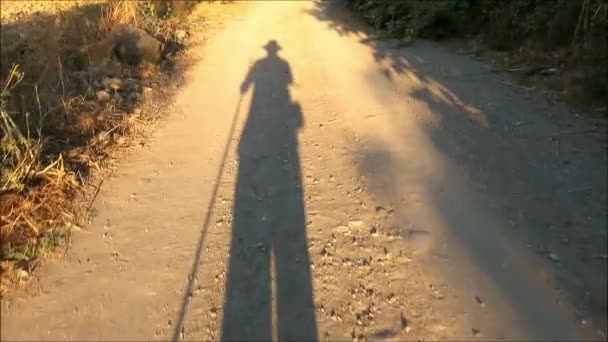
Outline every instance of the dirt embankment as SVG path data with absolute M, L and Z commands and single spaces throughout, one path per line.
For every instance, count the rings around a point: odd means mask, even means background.
M 1 42 L 2 52 L 0 74 L 2 89 L 0 157 L 0 235 L 2 242 L 0 253 L 0 269 L 4 292 L 9 284 L 27 280 L 40 259 L 51 254 L 69 241 L 70 231 L 85 226 L 89 213 L 89 204 L 99 185 L 98 176 L 112 169 L 115 159 L 127 149 L 145 145 L 144 137 L 159 117 L 151 102 L 167 97 L 189 63 L 184 57 L 184 49 L 204 39 L 202 33 L 196 40 L 190 31 L 203 31 L 208 25 L 196 1 L 85 1 L 3 1 L 1 15 Z

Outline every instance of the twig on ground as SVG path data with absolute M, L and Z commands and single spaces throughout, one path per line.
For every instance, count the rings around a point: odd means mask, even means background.
M 103 177 L 96 188 L 96 191 L 91 200 L 87 208 L 86 212 L 89 213 L 96 198 L 104 181 L 106 180 Z M 111 174 L 114 172 L 112 171 L 110 174 Z

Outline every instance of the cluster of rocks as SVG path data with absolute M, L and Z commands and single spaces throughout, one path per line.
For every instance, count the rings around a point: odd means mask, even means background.
M 71 59 L 72 65 L 75 69 L 80 70 L 103 67 L 117 63 L 122 67 L 136 67 L 134 68 L 158 67 L 162 62 L 167 60 L 177 52 L 183 48 L 183 42 L 187 36 L 187 32 L 183 30 L 176 30 L 174 35 L 177 39 L 163 42 L 139 28 L 121 24 L 117 26 L 109 37 L 98 42 L 83 47 L 74 53 Z
M 122 106 L 134 106 L 140 99 L 141 95 L 152 91 L 151 87 L 142 86 L 137 79 L 128 77 L 123 80 L 123 79 L 116 77 L 105 77 L 100 81 L 94 81 L 92 85 L 95 95 L 96 100 L 100 103 L 114 102 L 115 103 Z
M 71 66 L 76 70 L 73 74 L 79 91 L 100 104 L 114 104 L 127 110 L 135 108 L 142 96 L 152 92 L 153 88 L 149 85 L 159 77 L 147 77 L 158 70 L 162 63 L 171 59 L 174 53 L 182 49 L 188 34 L 186 30 L 176 30 L 173 35 L 176 41 L 162 42 L 141 29 L 126 25 L 118 25 L 108 38 L 81 48 L 72 55 Z M 137 70 L 136 76 L 130 71 Z

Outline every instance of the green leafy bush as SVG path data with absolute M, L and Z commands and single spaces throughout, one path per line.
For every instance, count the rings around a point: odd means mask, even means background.
M 348 5 L 362 16 L 371 26 L 391 36 L 408 40 L 417 37 L 436 39 L 454 36 L 473 36 L 481 38 L 492 50 L 517 51 L 523 58 L 545 56 L 544 60 L 586 74 L 581 80 L 584 88 L 583 93 L 599 99 L 608 97 L 608 23 L 608 2 L 604 0 L 411 0 L 404 1 L 385 0 L 348 0 Z M 540 59 L 535 63 L 543 63 Z
M 370 0 L 352 0 L 348 3 L 356 11 L 362 13 L 363 17 L 375 28 L 386 32 L 391 35 L 406 38 L 412 38 L 416 36 L 423 36 L 431 38 L 440 38 L 446 36 L 449 32 L 457 29 L 458 19 L 469 6 L 469 0 L 439 0 L 431 1 L 419 0 L 403 1 L 381 0 L 374 1 Z

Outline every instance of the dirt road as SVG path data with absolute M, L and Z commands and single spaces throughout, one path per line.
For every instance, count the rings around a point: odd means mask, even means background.
M 484 64 L 433 43 L 421 41 L 403 48 L 373 39 L 338 3 L 252 2 L 196 53 L 200 59 L 167 112 L 168 122 L 151 141 L 150 148 L 126 160 L 111 179 L 106 180 L 94 205 L 97 215 L 88 231 L 77 232 L 67 258 L 46 265 L 35 288 L 12 295 L 2 303 L 2 340 L 145 340 L 276 339 L 383 340 L 606 339 L 606 180 L 605 129 L 593 119 L 573 114 L 562 105 L 548 104 L 524 92 Z

